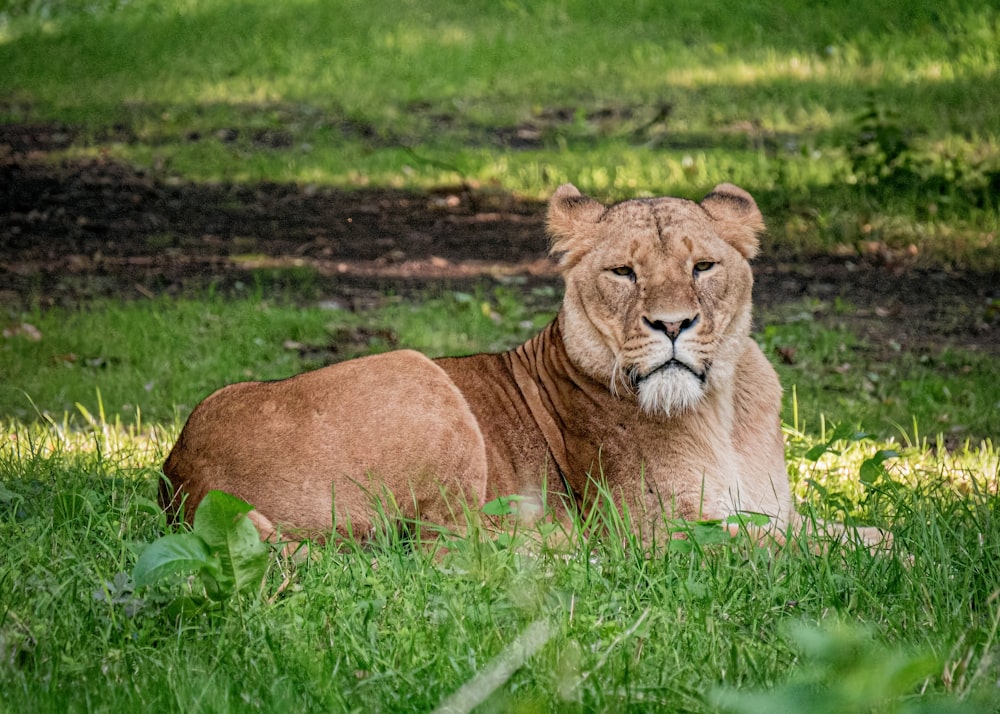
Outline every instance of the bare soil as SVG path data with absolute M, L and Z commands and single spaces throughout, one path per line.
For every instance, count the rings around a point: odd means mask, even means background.
M 196 293 L 210 286 L 223 293 L 254 282 L 254 274 L 264 268 L 271 277 L 265 289 L 294 291 L 307 283 L 309 299 L 332 300 L 353 308 L 375 302 L 388 291 L 408 295 L 497 283 L 529 286 L 559 285 L 558 274 L 546 255 L 543 204 L 502 193 L 457 186 L 421 194 L 378 189 L 347 191 L 291 185 L 209 185 L 186 183 L 104 159 L 56 161 L 50 155 L 72 142 L 72 130 L 52 125 L 0 127 L 0 305 L 10 318 L 29 305 L 73 305 L 92 298 L 144 299 L 158 295 Z M 765 312 L 809 300 L 842 308 L 818 312 L 858 332 L 887 357 L 900 349 L 922 351 L 957 346 L 1000 356 L 1000 275 L 908 267 L 888 262 L 879 256 L 765 256 L 755 263 L 757 307 Z

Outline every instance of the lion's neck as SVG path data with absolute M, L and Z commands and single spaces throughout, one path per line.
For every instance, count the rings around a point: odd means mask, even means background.
M 580 370 L 567 353 L 559 316 L 540 332 L 523 344 L 505 354 L 512 375 L 534 421 L 539 427 L 547 446 L 561 473 L 567 476 L 577 471 L 575 467 L 580 417 L 606 411 L 609 406 L 605 401 L 616 401 L 607 388 Z M 571 490 L 576 490 L 577 484 L 571 484 Z
M 527 376 L 540 385 L 551 399 L 571 397 L 576 398 L 581 392 L 598 401 L 605 395 L 612 398 L 606 385 L 584 372 L 576 363 L 567 350 L 563 336 L 562 313 L 535 336 L 509 353 L 512 363 L 519 365 L 525 370 Z

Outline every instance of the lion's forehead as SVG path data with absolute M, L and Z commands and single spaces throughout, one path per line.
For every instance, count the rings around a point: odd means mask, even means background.
M 695 237 L 700 235 L 709 236 L 714 235 L 713 223 L 710 217 L 698 204 L 684 199 L 668 198 L 647 199 L 635 199 L 614 205 L 608 209 L 601 222 L 608 226 L 621 230 L 652 234 L 664 238 L 677 234 L 688 233 Z
M 607 221 L 618 221 L 635 224 L 657 223 L 661 225 L 670 225 L 686 223 L 707 226 L 710 222 L 710 217 L 700 205 L 690 200 L 671 197 L 662 197 L 649 199 L 632 199 L 615 204 L 609 207 L 602 220 Z
M 658 260 L 668 256 L 675 258 L 688 257 L 700 249 L 706 249 L 718 244 L 719 240 L 711 219 L 699 205 L 691 201 L 675 198 L 658 198 L 654 199 L 634 199 L 617 204 L 609 208 L 602 220 L 611 240 L 604 246 L 610 251 L 618 252 L 625 250 L 636 259 Z

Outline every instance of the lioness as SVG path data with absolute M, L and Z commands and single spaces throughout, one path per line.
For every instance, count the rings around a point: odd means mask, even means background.
M 174 489 L 162 488 L 163 506 L 173 511 L 184 497 L 188 519 L 208 490 L 222 489 L 254 505 L 251 517 L 264 538 L 318 536 L 335 530 L 363 535 L 372 527 L 375 501 L 388 498 L 406 519 L 457 526 L 465 503 L 474 508 L 498 496 L 520 494 L 588 509 L 598 480 L 625 507 L 645 538 L 664 529 L 664 518 L 722 519 L 742 511 L 769 516 L 777 534 L 797 522 L 787 478 L 779 417 L 781 390 L 776 373 L 750 335 L 752 272 L 748 261 L 756 254 L 764 220 L 752 196 L 734 185 L 720 184 L 699 203 L 672 197 L 629 200 L 608 207 L 566 184 L 555 192 L 548 208 L 548 228 L 566 287 L 561 312 L 542 332 L 510 352 L 433 360 L 409 349 L 361 358 L 278 381 L 237 383 L 218 390 L 194 409 L 163 469 Z

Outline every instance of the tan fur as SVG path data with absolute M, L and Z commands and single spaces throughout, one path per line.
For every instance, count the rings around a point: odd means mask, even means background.
M 458 525 L 462 503 L 476 508 L 496 496 L 517 494 L 545 498 L 554 507 L 567 500 L 587 510 L 599 481 L 626 507 L 647 540 L 664 530 L 664 518 L 720 519 L 739 512 L 765 513 L 780 530 L 797 523 L 786 473 L 779 417 L 781 390 L 774 371 L 750 335 L 752 274 L 747 260 L 756 254 L 763 220 L 754 200 L 742 189 L 723 183 L 699 203 L 670 197 L 627 201 L 607 207 L 565 184 L 551 198 L 548 224 L 567 290 L 558 318 L 532 339 L 510 352 L 431 360 L 413 351 L 400 351 L 346 362 L 277 382 L 235 384 L 217 391 L 195 409 L 163 468 L 175 492 L 163 491 L 164 505 L 172 508 L 185 496 L 187 517 L 208 490 L 221 488 L 253 504 L 253 518 L 264 537 L 320 535 L 335 529 L 364 536 L 372 526 L 375 502 L 397 506 L 403 516 L 446 525 Z

